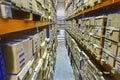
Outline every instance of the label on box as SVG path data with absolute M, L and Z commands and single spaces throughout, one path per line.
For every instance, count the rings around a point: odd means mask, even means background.
M 82 61 L 82 55 L 80 58 L 80 61 Z
M 110 35 L 110 33 L 108 32 L 106 32 L 106 36 L 104 36 L 108 39 Z
M 117 70 L 120 74 L 120 63 L 118 63 L 117 66 Z
M 107 61 L 108 54 L 104 53 L 102 56 L 102 60 L 101 58 L 102 61 Z

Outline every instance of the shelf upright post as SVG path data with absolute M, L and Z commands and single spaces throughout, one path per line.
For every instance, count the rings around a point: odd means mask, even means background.
M 46 27 L 47 31 L 47 38 L 50 38 L 50 31 L 49 26 Z
M 7 80 L 6 73 L 5 65 L 3 56 L 2 51 L 2 43 L 0 41 L 0 80 Z

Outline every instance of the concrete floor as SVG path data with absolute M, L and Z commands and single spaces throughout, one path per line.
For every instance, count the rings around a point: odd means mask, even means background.
M 54 77 L 54 80 L 75 80 L 72 68 L 70 64 L 70 62 L 69 57 L 68 57 L 66 48 L 64 42 L 59 42 L 58 44 L 57 53 L 56 66 Z

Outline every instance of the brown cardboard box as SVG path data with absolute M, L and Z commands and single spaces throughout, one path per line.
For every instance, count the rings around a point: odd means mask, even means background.
M 107 27 L 114 27 L 118 29 L 120 28 L 119 25 L 120 27 L 120 21 L 119 23 L 120 19 L 120 14 L 114 13 L 116 14 L 109 14 L 108 17 L 107 23 Z
M 23 43 L 24 42 L 10 42 L 6 43 L 3 47 L 3 50 L 5 62 L 8 75 L 9 74 L 16 74 L 21 70 L 23 70 L 21 69 L 25 66 L 27 58 L 24 52 Z
M 106 26 L 107 18 L 106 16 L 99 16 L 95 18 L 95 27 L 100 27 L 104 28 Z
M 115 57 L 117 53 L 117 46 L 118 44 L 114 42 L 110 41 L 106 39 L 105 38 L 104 48 L 108 54 L 109 54 Z
M 120 30 L 113 27 L 108 28 L 106 29 L 105 38 L 118 42 L 120 41 L 120 36 L 119 38 L 120 34 Z

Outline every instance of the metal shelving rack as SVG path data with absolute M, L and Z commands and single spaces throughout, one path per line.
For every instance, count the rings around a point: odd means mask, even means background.
M 120 2 L 120 0 L 105 0 L 105 1 L 92 7 L 88 8 L 84 10 L 74 14 L 75 15 L 70 16 L 67 18 L 65 18 L 65 21 L 69 21 L 75 19 L 83 18 L 83 14 L 84 16 L 85 17 L 94 16 L 94 14 L 98 15 L 102 14 L 102 11 L 104 15 L 105 13 L 108 14 L 112 11 L 115 11 L 113 10 L 111 9 L 115 9 L 116 12 L 118 9 L 115 8 L 119 8 Z M 116 72 L 114 73 L 111 72 L 112 68 L 108 65 L 101 61 L 96 59 L 96 56 L 93 54 L 92 54 L 90 50 L 86 49 L 87 46 L 83 44 L 85 43 L 80 44 L 82 43 L 74 36 L 76 35 L 69 32 L 71 31 L 66 30 L 66 31 L 77 43 L 83 50 L 84 48 L 84 50 L 90 58 L 91 58 L 95 61 L 97 65 L 101 66 L 104 70 L 110 73 L 110 77 L 111 75 L 114 79 L 115 77 L 115 80 L 119 80 L 120 78 L 120 74 Z M 78 70 L 82 76 L 82 74 L 81 71 L 78 69 Z M 65 9 L 67 10 L 69 7 L 69 6 Z

